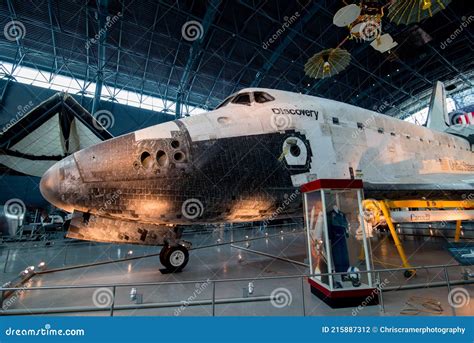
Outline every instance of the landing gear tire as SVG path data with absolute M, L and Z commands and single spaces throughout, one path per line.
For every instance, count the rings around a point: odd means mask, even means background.
M 415 275 L 416 271 L 415 273 L 415 270 L 406 270 L 404 273 L 405 278 L 409 278 Z
M 180 245 L 175 246 L 166 246 L 161 250 L 160 255 L 160 260 L 161 264 L 165 267 L 168 272 L 180 272 L 187 264 L 189 260 L 189 254 L 187 249 Z

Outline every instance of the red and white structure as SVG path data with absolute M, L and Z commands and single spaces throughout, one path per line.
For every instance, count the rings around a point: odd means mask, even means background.
M 305 225 L 307 233 L 308 252 L 311 276 L 308 280 L 310 284 L 312 293 L 332 307 L 352 307 L 378 304 L 378 292 L 374 275 L 369 271 L 373 270 L 369 234 L 366 229 L 362 207 L 363 193 L 363 181 L 358 179 L 319 179 L 300 186 L 303 194 Z

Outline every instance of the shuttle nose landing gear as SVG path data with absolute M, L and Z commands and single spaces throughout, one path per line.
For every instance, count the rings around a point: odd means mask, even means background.
M 180 244 L 174 245 L 176 246 L 165 245 L 162 249 L 160 253 L 160 260 L 161 264 L 166 268 L 164 269 L 160 269 L 160 272 L 164 274 L 171 273 L 181 272 L 182 270 L 187 264 L 189 260 L 189 255 L 188 248 Z

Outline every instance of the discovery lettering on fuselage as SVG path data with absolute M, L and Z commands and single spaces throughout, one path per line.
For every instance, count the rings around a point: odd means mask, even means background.
M 296 109 L 276 108 L 272 108 L 273 113 L 279 115 L 284 114 L 282 115 L 287 115 L 287 114 L 303 116 L 314 117 L 317 121 L 319 112 L 314 110 L 300 109 Z

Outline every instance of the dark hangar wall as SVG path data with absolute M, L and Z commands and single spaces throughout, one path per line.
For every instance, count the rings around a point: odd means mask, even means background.
M 59 91 L 14 82 L 10 82 L 3 98 L 0 104 L 0 128 L 2 128 L 14 118 L 20 116 L 25 109 L 28 111 L 53 95 Z M 174 115 L 137 108 L 107 101 L 101 101 L 100 110 L 108 110 L 114 114 L 114 125 L 108 130 L 115 136 L 175 119 Z M 39 192 L 39 178 L 33 177 L 4 175 L 5 171 L 1 171 L 0 178 L 0 205 L 11 199 L 18 198 L 25 202 L 26 206 L 46 206 L 47 204 Z M 86 109 L 90 110 L 92 106 L 92 99 L 75 95 L 75 99 L 83 105 Z M 1 83 L 6 81 L 0 81 L 0 89 L 4 88 Z

